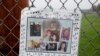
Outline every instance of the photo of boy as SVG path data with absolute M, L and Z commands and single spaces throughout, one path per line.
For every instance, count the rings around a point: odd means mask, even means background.
M 38 21 L 38 23 L 32 22 L 30 24 L 30 36 L 41 36 L 41 25 L 40 25 Z

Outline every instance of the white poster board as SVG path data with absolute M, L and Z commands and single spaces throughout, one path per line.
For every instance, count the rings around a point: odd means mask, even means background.
M 77 56 L 78 54 L 78 47 L 79 39 L 80 27 L 81 17 L 82 17 L 80 12 L 79 11 L 73 12 L 75 11 L 57 10 L 52 10 L 54 11 L 46 9 L 44 10 L 40 10 L 35 8 L 28 10 L 28 8 L 26 8 L 22 11 L 21 15 L 21 19 L 20 32 L 20 47 L 19 56 Z

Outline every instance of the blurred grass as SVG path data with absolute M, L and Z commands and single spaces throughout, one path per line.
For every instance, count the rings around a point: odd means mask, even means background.
M 82 19 L 81 26 L 81 32 L 80 37 L 79 50 L 79 56 L 100 56 L 100 16 L 94 13 L 92 14 L 86 14 L 84 17 L 84 14 Z

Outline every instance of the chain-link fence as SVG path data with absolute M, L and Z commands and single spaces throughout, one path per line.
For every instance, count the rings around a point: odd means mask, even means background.
M 57 6 L 59 7 L 56 7 L 60 9 L 63 8 L 66 10 L 67 10 L 71 7 L 73 8 L 73 10 L 79 9 L 82 12 L 83 16 L 81 26 L 81 33 L 80 37 L 79 50 L 79 56 L 100 56 L 100 1 L 98 0 L 71 0 L 76 4 L 71 3 L 73 4 L 70 3 L 72 2 L 67 2 L 70 0 L 56 0 L 56 2 L 52 2 L 55 0 L 39 0 L 44 2 L 45 3 L 39 2 L 35 2 L 38 0 L 30 0 L 30 7 L 38 7 L 36 6 L 40 7 L 39 6 L 44 8 L 44 9 L 48 7 L 53 9 Z M 18 56 L 19 52 L 19 31 L 20 25 L 19 27 L 20 23 L 19 23 L 20 21 L 20 11 L 25 7 L 28 5 L 28 1 L 26 0 L 0 0 L 0 56 Z M 89 9 L 83 9 L 81 8 L 85 8 L 86 7 Z M 76 5 L 77 6 L 74 6 L 72 5 Z M 85 4 L 86 4 L 85 7 L 84 4 Z M 83 5 L 83 6 L 81 6 L 79 5 Z M 90 6 L 90 8 L 87 7 Z M 85 1 L 84 3 L 82 2 Z M 70 6 L 71 4 L 72 6 Z M 86 3 L 87 2 L 89 3 Z M 38 5 L 35 5 L 36 4 Z M 69 8 L 68 7 L 69 5 Z

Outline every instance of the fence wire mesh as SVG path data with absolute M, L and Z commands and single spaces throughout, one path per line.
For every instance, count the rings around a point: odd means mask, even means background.
M 28 5 L 28 1 L 26 0 L 0 0 L 0 56 L 18 56 L 19 52 L 19 36 L 20 32 L 19 34 L 20 26 L 19 26 L 20 24 L 20 13 L 22 9 Z M 77 55 L 82 56 L 100 56 L 100 3 L 99 5 L 100 1 L 98 0 L 89 0 L 85 1 L 88 2 L 91 6 L 91 8 L 86 10 L 82 9 L 80 5 L 83 1 L 84 0 L 72 0 L 75 2 L 76 6 L 73 10 L 78 9 L 82 12 L 83 16 L 81 24 L 81 32 L 80 37 L 79 50 L 79 54 Z M 62 5 L 58 8 L 60 9 L 63 8 L 67 10 L 68 8 L 67 9 L 66 5 L 68 2 L 68 0 L 57 0 L 58 3 L 59 1 L 58 7 L 60 3 Z M 51 6 L 53 10 L 54 9 L 54 5 L 49 4 L 54 0 L 43 0 L 45 3 L 44 9 L 48 7 L 51 9 Z M 36 0 L 30 0 L 31 4 L 30 7 L 36 7 L 35 3 L 36 4 L 37 3 Z M 94 5 L 97 3 L 98 3 L 98 5 Z

